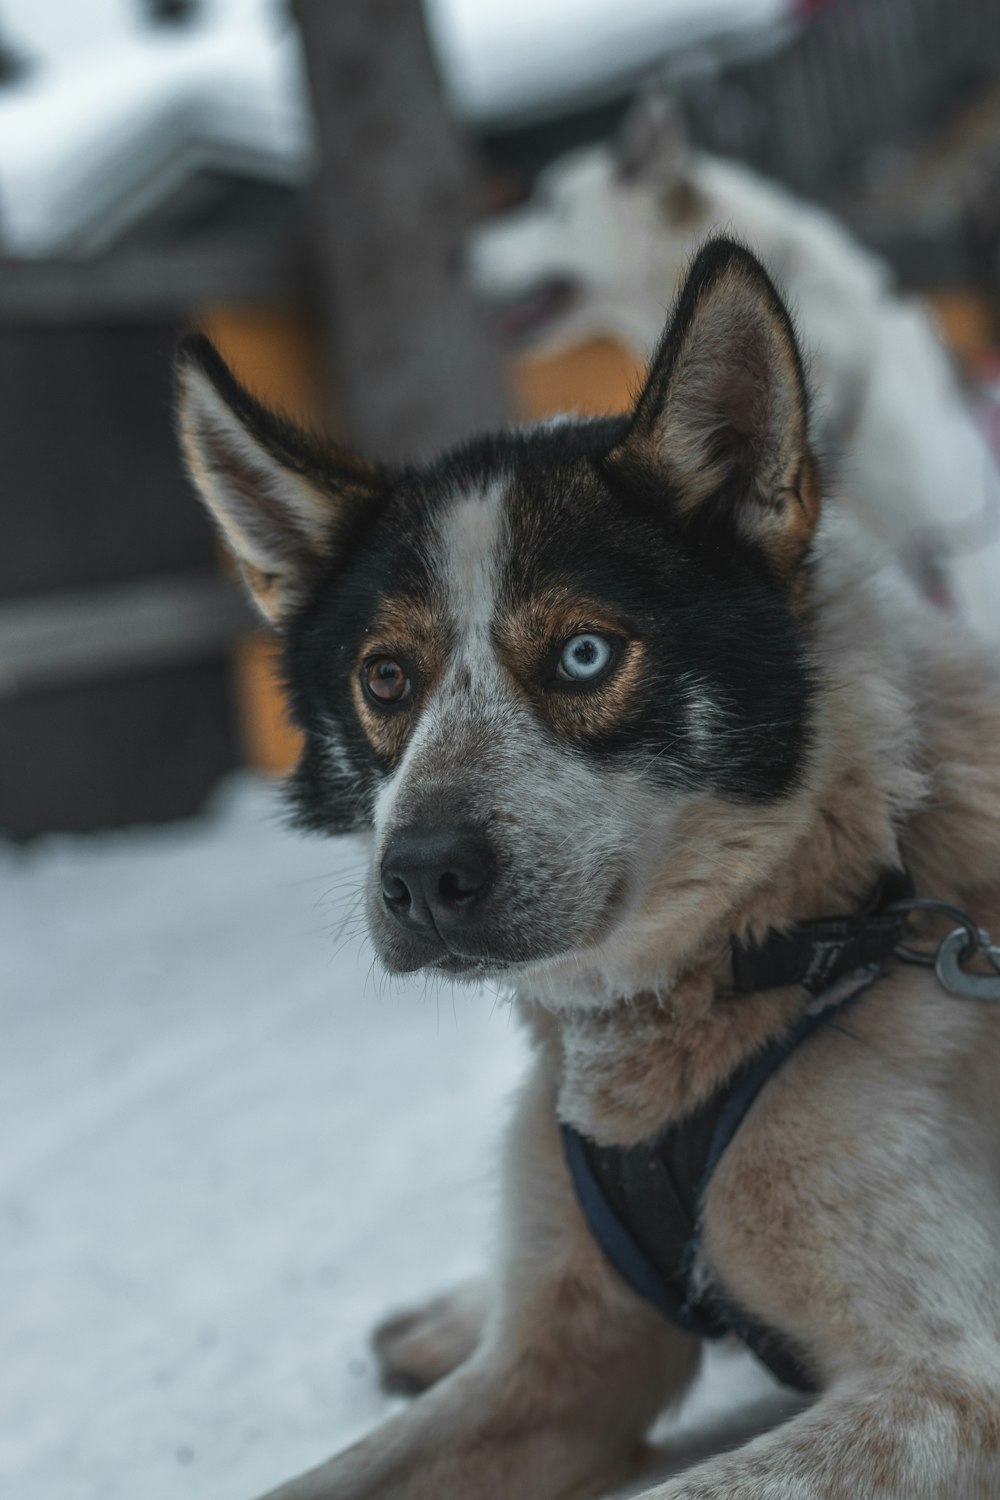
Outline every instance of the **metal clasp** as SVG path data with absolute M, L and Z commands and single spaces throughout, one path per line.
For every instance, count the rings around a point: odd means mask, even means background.
M 968 913 L 950 904 L 930 898 L 915 898 L 894 903 L 887 910 L 902 913 L 913 911 L 932 911 L 949 915 L 961 924 L 946 936 L 934 951 L 919 951 L 901 944 L 896 947 L 895 954 L 904 961 L 933 967 L 939 983 L 952 994 L 959 997 L 987 1002 L 1000 1002 L 1000 947 L 993 943 L 990 934 L 976 925 Z M 995 971 L 993 975 L 966 971 L 964 966 L 981 953 L 987 958 Z
M 974 953 L 984 953 L 996 971 L 993 975 L 965 971 L 961 966 L 969 957 L 967 934 L 964 928 L 958 928 L 947 935 L 938 948 L 934 962 L 935 973 L 941 985 L 956 996 L 988 1002 L 1000 1002 L 1000 949 L 990 941 L 989 934 L 980 929 L 977 933 L 978 940 Z

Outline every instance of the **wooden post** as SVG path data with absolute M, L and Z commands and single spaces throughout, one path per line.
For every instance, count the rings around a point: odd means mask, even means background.
M 317 191 L 317 266 L 328 323 L 331 364 L 337 384 L 338 405 L 349 439 L 370 456 L 397 460 L 422 458 L 476 430 L 501 425 L 507 412 L 499 353 L 484 318 L 460 280 L 458 263 L 462 234 L 478 207 L 479 191 L 471 155 L 447 112 L 423 23 L 421 0 L 294 0 L 304 42 L 320 146 Z

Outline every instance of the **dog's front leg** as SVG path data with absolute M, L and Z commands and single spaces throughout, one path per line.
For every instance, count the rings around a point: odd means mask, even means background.
M 905 1500 L 982 1500 L 1000 1494 L 1000 1379 L 975 1370 L 937 1369 L 931 1364 L 846 1379 L 789 1422 L 731 1453 L 713 1458 L 665 1484 L 643 1492 L 639 1500 Z
M 268 1500 L 502 1500 L 551 1500 L 602 1492 L 626 1473 L 654 1416 L 689 1385 L 698 1364 L 698 1344 L 675 1330 L 620 1283 L 591 1238 L 578 1209 L 562 1157 L 551 1081 L 542 1065 L 523 1094 L 513 1125 L 507 1156 L 504 1238 L 497 1298 L 480 1347 L 465 1364 L 373 1434 L 335 1459 L 272 1493 Z

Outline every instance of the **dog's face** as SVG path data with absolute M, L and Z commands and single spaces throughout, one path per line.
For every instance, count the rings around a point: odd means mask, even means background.
M 614 154 L 608 147 L 599 146 L 572 153 L 539 172 L 528 202 L 476 227 L 467 238 L 464 261 L 472 285 L 480 296 L 503 311 L 507 303 L 534 293 L 547 298 L 554 308 L 596 285 L 606 285 L 623 272 L 620 217 L 624 186 Z
M 540 170 L 525 204 L 475 226 L 467 238 L 464 261 L 472 287 L 493 309 L 506 332 L 523 340 L 543 339 L 560 327 L 586 326 L 588 314 L 615 326 L 614 307 L 658 305 L 680 285 L 695 249 L 717 225 L 715 206 L 699 185 L 699 168 L 688 150 L 681 122 L 667 99 L 655 93 L 639 101 L 627 116 L 618 140 L 572 151 Z M 645 327 L 640 347 L 649 349 L 659 329 Z M 729 207 L 724 220 L 731 223 L 733 210 Z
M 368 923 L 381 960 L 394 973 L 423 968 L 472 977 L 523 973 L 600 947 L 628 918 L 669 847 L 672 823 L 687 799 L 703 793 L 755 803 L 789 795 L 800 771 L 809 720 L 809 679 L 798 607 L 804 559 L 818 508 L 799 361 L 786 314 L 765 275 L 746 250 L 719 240 L 702 252 L 635 410 L 625 417 L 553 424 L 472 442 L 425 470 L 388 472 L 309 441 L 257 407 L 203 340 L 187 344 L 181 363 L 182 431 L 192 473 L 230 542 L 261 610 L 283 630 L 291 709 L 306 738 L 293 790 L 302 821 L 327 831 L 371 830 Z

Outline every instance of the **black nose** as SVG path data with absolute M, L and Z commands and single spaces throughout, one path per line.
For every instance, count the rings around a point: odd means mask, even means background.
M 467 923 L 491 886 L 495 869 L 495 859 L 488 842 L 461 827 L 398 833 L 390 842 L 382 861 L 381 874 L 382 891 L 387 908 L 404 927 L 419 931 L 437 930 L 441 936 Z

